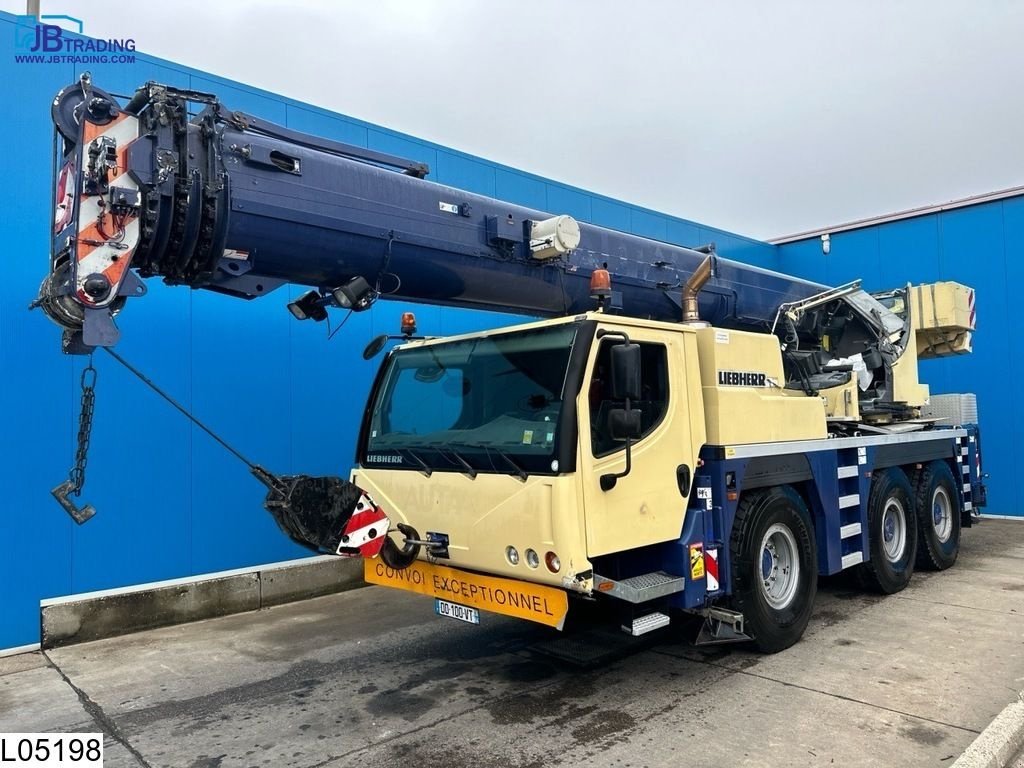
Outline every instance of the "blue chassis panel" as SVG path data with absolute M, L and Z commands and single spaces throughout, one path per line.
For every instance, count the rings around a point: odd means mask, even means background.
M 729 541 L 747 468 L 756 457 L 718 459 L 721 448 L 706 445 L 701 454 L 703 463 L 693 481 L 683 529 L 678 540 L 609 556 L 594 564 L 602 575 L 619 578 L 660 570 L 685 576 L 685 590 L 668 598 L 668 605 L 681 609 L 700 609 L 732 593 Z M 867 510 L 872 473 L 882 444 L 833 448 L 805 453 L 813 478 L 793 485 L 804 485 L 815 530 L 819 575 L 830 575 L 843 570 L 842 557 L 857 552 L 869 553 Z M 980 438 L 977 425 L 966 425 L 967 437 L 959 438 L 951 434 L 947 439 L 952 442 L 950 463 L 956 477 L 965 480 L 958 488 L 961 503 L 983 498 L 978 456 Z M 690 547 L 700 545 L 703 550 L 718 549 L 719 589 L 708 592 L 706 577 L 694 579 L 690 575 Z M 845 539 L 840 537 L 840 527 L 860 523 L 860 533 Z M 840 497 L 858 495 L 857 504 L 840 508 Z M 840 478 L 838 468 L 856 466 L 856 475 Z M 962 474 L 961 463 L 957 458 L 965 446 L 968 474 Z M 698 494 L 698 489 L 711 489 L 710 504 Z M 967 477 L 970 482 L 970 492 L 964 492 Z

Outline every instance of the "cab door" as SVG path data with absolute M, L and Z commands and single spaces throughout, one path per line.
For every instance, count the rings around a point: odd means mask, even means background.
M 580 474 L 583 487 L 588 555 L 592 557 L 679 538 L 699 450 L 704 438 L 703 409 L 699 407 L 701 393 L 694 332 L 684 327 L 671 330 L 601 323 L 606 335 L 596 339 L 590 353 L 585 381 L 578 400 Z M 611 347 L 624 342 L 623 333 L 641 348 L 641 397 L 630 406 L 641 411 L 641 436 L 631 441 L 631 468 L 629 474 L 616 480 L 611 490 L 602 490 L 601 476 L 623 472 L 626 465 L 626 443 L 613 439 L 609 426 L 609 412 L 626 404 L 614 398 L 611 388 Z

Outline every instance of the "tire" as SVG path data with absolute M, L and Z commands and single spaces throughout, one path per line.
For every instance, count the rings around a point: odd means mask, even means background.
M 916 562 L 917 567 L 933 570 L 945 570 L 956 562 L 959 550 L 961 531 L 961 516 L 960 499 L 953 473 L 946 462 L 935 460 L 914 475 L 915 503 L 918 520 L 918 544 Z
M 907 586 L 913 574 L 917 547 L 917 516 L 915 509 L 913 489 L 905 473 L 900 468 L 891 468 L 875 473 L 871 487 L 868 505 L 869 559 L 859 566 L 858 574 L 862 583 L 866 588 L 886 594 L 897 593 Z
M 736 514 L 730 544 L 733 589 L 732 608 L 744 615 L 745 629 L 760 652 L 775 653 L 790 647 L 800 639 L 809 621 L 817 588 L 817 552 L 812 524 L 806 505 L 798 493 L 788 485 L 744 493 Z

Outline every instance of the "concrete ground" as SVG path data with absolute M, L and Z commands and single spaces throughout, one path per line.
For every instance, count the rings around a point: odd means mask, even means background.
M 536 644 L 552 638 L 546 629 L 487 614 L 478 628 L 436 617 L 429 599 L 374 587 L 259 611 L 0 660 L 0 731 L 105 731 L 108 766 L 199 768 L 239 766 L 439 766 L 484 768 L 542 766 L 948 766 L 1024 686 L 1024 524 L 991 519 L 964 534 L 961 559 L 950 572 L 917 574 L 908 590 L 889 599 L 860 593 L 846 580 L 823 580 L 812 622 L 802 643 L 776 656 L 760 656 L 736 646 L 696 650 L 682 642 L 680 629 L 599 668 L 582 669 L 537 653 Z

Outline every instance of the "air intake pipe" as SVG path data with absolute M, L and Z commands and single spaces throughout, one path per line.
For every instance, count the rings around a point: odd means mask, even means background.
M 717 271 L 717 258 L 713 253 L 709 253 L 690 277 L 685 284 L 682 293 L 683 324 L 698 324 L 702 323 L 699 312 L 698 301 L 698 295 L 707 282 Z

